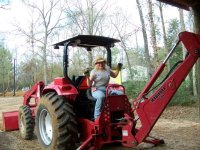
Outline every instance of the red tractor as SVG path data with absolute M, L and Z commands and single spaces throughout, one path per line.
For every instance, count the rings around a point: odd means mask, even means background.
M 87 84 L 87 76 L 78 76 L 70 79 L 68 75 L 68 47 L 75 46 L 85 48 L 88 52 L 99 46 L 107 49 L 107 65 L 111 67 L 111 49 L 118 40 L 116 39 L 99 36 L 80 35 L 75 37 L 55 44 L 55 49 L 62 45 L 64 48 L 63 64 L 64 70 L 64 78 L 55 78 L 51 84 L 45 86 L 43 82 L 39 82 L 32 87 L 24 96 L 23 106 L 19 107 L 19 113 L 14 112 L 10 114 L 5 112 L 3 120 L 5 128 L 9 130 L 20 127 L 19 128 L 21 135 L 24 139 L 31 139 L 33 135 L 34 127 L 36 127 L 37 137 L 41 145 L 42 149 L 52 150 L 69 149 L 78 149 L 82 150 L 87 149 L 100 149 L 103 145 L 111 143 L 120 143 L 125 147 L 134 147 L 143 142 L 150 143 L 156 145 L 164 143 L 163 140 L 148 136 L 150 132 L 171 99 L 199 57 L 200 55 L 200 35 L 188 32 L 183 32 L 179 34 L 178 41 L 171 50 L 162 64 L 161 64 L 143 90 L 131 105 L 125 93 L 125 89 L 122 85 L 114 84 L 109 84 L 107 87 L 105 101 L 99 118 L 93 121 L 92 119 L 94 105 L 93 98 L 90 93 L 90 88 Z M 152 86 L 163 71 L 166 65 L 165 64 L 181 41 L 187 50 L 187 55 L 184 60 L 178 62 L 162 82 L 152 91 Z M 124 95 L 109 95 L 110 91 L 117 90 L 123 90 Z M 16 124 L 17 120 L 17 115 L 19 124 Z M 11 127 L 11 120 L 14 120 Z

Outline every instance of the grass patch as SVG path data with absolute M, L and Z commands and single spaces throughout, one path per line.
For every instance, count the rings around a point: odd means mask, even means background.
M 0 92 L 0 97 L 10 97 L 14 96 L 14 93 L 12 92 L 6 92 L 5 94 L 1 93 Z M 26 91 L 16 91 L 15 94 L 15 96 L 23 96 L 25 92 Z

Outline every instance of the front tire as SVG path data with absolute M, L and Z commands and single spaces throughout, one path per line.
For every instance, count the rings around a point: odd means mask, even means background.
M 29 140 L 33 138 L 34 126 L 34 119 L 33 119 L 30 107 L 26 105 L 21 106 L 19 107 L 18 122 L 19 129 L 21 137 L 26 140 Z
M 67 102 L 65 98 L 61 96 L 55 95 L 55 93 L 50 93 L 41 98 L 37 108 L 36 117 L 36 129 L 37 135 L 39 142 L 44 150 L 71 150 L 76 149 L 75 144 L 77 140 L 77 136 L 78 132 L 77 127 L 77 122 L 75 118 L 75 113 L 74 113 L 72 105 Z

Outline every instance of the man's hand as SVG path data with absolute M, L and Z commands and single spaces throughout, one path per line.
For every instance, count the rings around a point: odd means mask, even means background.
M 96 87 L 92 87 L 92 92 L 96 91 L 98 89 Z
M 117 70 L 121 71 L 123 64 L 122 63 L 118 63 L 117 68 Z

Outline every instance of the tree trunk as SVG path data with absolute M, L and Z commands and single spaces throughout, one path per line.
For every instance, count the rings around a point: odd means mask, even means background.
M 123 37 L 120 32 L 117 26 L 115 25 L 114 25 L 116 28 L 121 41 L 122 47 L 125 53 L 127 61 L 129 71 L 131 80 L 133 80 L 133 73 L 130 61 L 129 56 L 128 58 L 127 48 L 126 44 L 124 42 Z
M 47 31 L 46 31 L 44 39 L 43 52 L 43 61 L 44 65 L 43 63 L 44 67 L 44 81 L 46 85 L 48 81 L 47 76 L 47 52 L 46 54 L 47 40 L 48 36 L 47 35 Z
M 140 3 L 140 1 L 138 0 L 136 0 L 139 14 L 142 27 L 142 30 L 144 42 L 145 54 L 144 52 L 145 60 L 146 60 L 145 63 L 147 67 L 147 75 L 148 79 L 151 77 L 152 73 L 151 65 L 150 60 L 150 58 L 148 46 L 148 42 L 146 29 L 145 25 L 146 27 L 145 23 L 142 10 Z
M 139 46 L 138 42 L 137 31 L 135 32 L 135 36 L 136 48 L 137 52 L 139 50 Z
M 62 27 L 60 24 L 60 23 L 63 19 L 63 15 L 62 15 L 65 6 L 61 5 L 61 1 L 57 0 L 50 0 L 48 3 L 48 5 L 46 5 L 45 0 L 41 0 L 43 1 L 41 2 L 43 6 L 39 5 L 37 2 L 33 1 L 23 1 L 23 3 L 31 9 L 30 11 L 34 12 L 35 15 L 38 16 L 37 20 L 34 21 L 34 29 L 39 26 L 38 32 L 34 32 L 34 35 L 37 35 L 37 37 L 34 37 L 31 32 L 31 34 L 26 32 L 25 30 L 20 27 L 18 27 L 22 33 L 28 37 L 30 39 L 34 38 L 32 42 L 40 42 L 38 43 L 42 44 L 42 56 L 41 56 L 43 63 L 43 78 L 46 85 L 48 81 L 48 74 L 47 55 L 47 44 L 48 38 L 52 35 L 53 31 L 57 30 Z M 57 14 L 55 15 L 52 17 L 53 14 Z M 36 74 L 34 78 L 38 77 L 36 76 Z M 40 29 L 44 28 L 43 29 L 43 30 Z
M 200 10 L 199 12 L 200 8 L 200 4 L 198 4 L 192 7 L 192 8 L 194 15 L 194 29 L 195 33 L 200 34 L 200 25 L 199 27 L 200 21 Z M 198 92 L 199 106 L 199 118 L 200 116 L 200 90 L 199 92 L 200 88 L 200 59 L 198 59 L 197 65 L 198 69 L 197 73 L 198 71 L 198 81 L 197 79 L 198 87 Z
M 5 98 L 5 76 L 4 78 L 5 71 L 4 73 L 5 69 L 4 64 L 3 66 L 3 95 Z
M 36 83 L 37 81 L 37 74 L 36 69 L 37 71 L 36 67 L 38 66 L 36 66 L 35 51 L 35 45 L 34 38 L 35 40 L 34 33 L 34 23 L 33 18 L 32 16 L 31 29 L 31 36 L 30 34 L 31 38 L 30 41 L 31 39 L 31 45 L 32 53 L 33 57 L 32 55 L 33 63 L 33 68 L 34 66 L 33 71 L 33 83 Z
M 184 10 L 179 8 L 179 11 L 180 25 L 181 28 L 180 29 L 181 33 L 183 31 L 185 31 L 184 15 L 183 11 Z M 193 95 L 193 84 L 192 77 L 192 73 L 189 73 L 187 77 L 186 78 L 187 81 L 189 81 L 189 83 L 190 84 L 186 85 L 192 95 Z M 182 47 L 183 61 L 185 58 L 186 54 L 186 50 L 183 44 L 182 43 Z
M 180 25 L 181 29 L 179 30 L 184 31 L 185 31 L 185 27 L 184 18 L 183 9 L 180 9 L 179 7 L 179 13 L 180 21 Z M 184 46 L 182 45 L 183 59 L 185 58 L 186 51 Z
M 7 83 L 6 92 L 9 91 L 10 87 L 10 72 L 8 71 L 7 77 L 8 75 Z
M 193 95 L 196 96 L 197 96 L 197 78 L 196 80 L 197 76 L 196 72 L 197 70 L 197 65 L 195 64 L 192 69 L 192 84 L 193 82 L 192 86 L 193 84 L 192 92 L 193 90 Z M 193 14 L 190 10 L 188 17 L 189 23 L 189 28 L 192 32 L 194 30 L 193 23 L 194 22 L 193 19 L 194 21 Z
M 123 52 L 125 53 L 125 55 L 127 62 L 129 74 L 130 79 L 133 80 L 134 75 L 133 73 L 133 69 L 132 69 L 130 60 L 128 54 L 128 50 L 127 45 L 125 41 L 125 39 L 127 40 L 130 36 L 131 34 L 132 36 L 132 33 L 128 33 L 125 26 L 128 26 L 127 18 L 124 15 L 116 13 L 115 16 L 116 18 L 112 20 L 120 20 L 120 22 L 114 22 L 111 20 L 112 23 L 115 28 L 121 42 L 120 44 L 123 50 L 120 57 L 121 57 L 122 64 L 123 62 Z M 137 41 L 136 39 L 136 44 L 138 47 Z M 136 38 L 137 40 L 137 35 Z
M 192 79 L 193 83 L 193 95 L 196 96 L 197 94 L 196 80 L 196 64 L 195 64 L 192 70 L 192 74 L 193 78 L 192 77 L 193 81 Z
M 154 66 L 156 69 L 159 64 L 158 57 L 158 52 L 157 43 L 156 36 L 155 25 L 153 15 L 153 11 L 152 6 L 153 8 L 152 0 L 147 0 L 148 8 L 148 15 L 149 19 L 150 31 L 151 42 L 154 54 L 154 60 L 151 62 L 154 62 Z
M 130 62 L 127 51 L 127 48 L 124 43 L 122 38 L 121 37 L 120 35 L 120 39 L 121 41 L 123 46 L 122 46 L 124 50 L 126 57 L 128 65 L 129 73 L 130 71 L 131 80 L 133 80 L 133 73 Z M 120 34 L 120 33 L 119 32 L 119 34 Z
M 167 38 L 166 33 L 165 22 L 164 24 L 165 20 L 164 22 L 163 11 L 161 2 L 159 2 L 159 8 L 161 20 L 162 25 L 163 37 L 165 51 L 166 57 L 169 52 L 167 45 Z M 170 67 L 171 69 L 169 61 L 167 61 L 167 64 L 168 68 L 167 66 L 168 71 L 170 71 Z
M 89 67 L 92 67 L 93 65 L 93 58 L 92 51 L 88 51 L 89 64 Z

